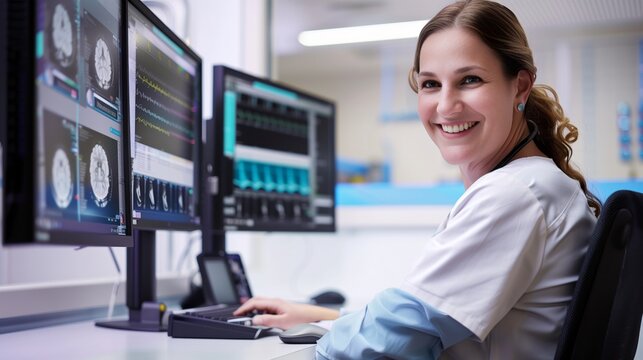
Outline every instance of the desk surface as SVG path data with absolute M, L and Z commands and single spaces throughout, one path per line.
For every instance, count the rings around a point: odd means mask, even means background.
M 96 327 L 93 322 L 81 322 L 70 324 L 43 328 L 0 335 L 0 359 L 114 359 L 141 360 L 172 359 L 223 359 L 227 360 L 244 359 L 279 359 L 283 360 L 314 359 L 314 345 L 288 345 L 281 342 L 276 335 L 253 340 L 181 339 L 168 337 L 166 332 L 155 333 L 117 330 Z

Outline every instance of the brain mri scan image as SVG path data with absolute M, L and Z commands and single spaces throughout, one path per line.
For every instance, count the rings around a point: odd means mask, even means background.
M 99 37 L 96 42 L 94 52 L 94 64 L 97 81 L 99 87 L 104 90 L 108 90 L 111 88 L 113 81 L 113 76 L 112 59 L 108 45 L 102 37 Z
M 140 208 L 143 206 L 143 199 L 144 193 L 143 186 L 141 178 L 137 176 L 135 179 L 135 190 L 134 190 L 136 206 Z
M 43 61 L 42 65 L 45 72 L 46 80 L 48 85 L 55 85 L 54 78 L 69 83 L 66 85 L 76 91 L 76 87 L 71 85 L 77 81 L 78 61 L 78 29 L 76 21 L 77 14 L 75 4 L 69 0 L 59 0 L 43 2 L 42 9 L 44 12 L 42 18 L 38 18 L 39 25 L 43 27 L 43 55 L 42 59 L 36 59 Z
M 166 183 L 163 183 L 162 186 L 161 195 L 161 199 L 164 212 L 165 211 L 169 211 L 168 189 L 168 187 Z
M 180 212 L 184 212 L 184 202 L 183 189 L 179 189 L 177 201 L 179 210 Z
M 96 144 L 91 151 L 89 167 L 90 183 L 95 198 L 95 202 L 98 207 L 105 207 L 109 200 L 110 180 L 110 174 L 109 161 L 106 152 L 100 144 Z
M 62 67 L 68 67 L 73 63 L 74 47 L 74 36 L 71 17 L 69 11 L 60 3 L 55 5 L 52 17 L 52 27 L 51 32 L 53 47 L 52 49 L 53 57 Z
M 94 101 L 108 102 L 111 107 L 118 106 L 120 95 L 119 68 L 118 57 L 119 51 L 118 38 L 118 34 L 115 29 L 110 29 L 89 11 L 85 10 L 82 17 L 81 22 L 83 41 L 83 45 L 86 52 L 84 53 L 87 85 L 88 103 L 93 105 Z M 99 95 L 100 99 L 94 99 L 94 94 Z
M 77 159 L 72 150 L 76 131 L 76 125 L 64 116 L 43 107 L 41 121 L 43 125 L 42 133 L 46 135 L 43 139 L 42 148 L 43 166 L 38 172 L 42 172 L 44 183 L 42 189 L 45 193 L 45 206 L 49 209 L 64 217 L 73 217 L 76 212 L 76 196 L 78 192 L 77 177 Z
M 153 179 L 148 179 L 147 184 L 147 190 L 146 188 L 147 194 L 147 204 L 150 209 L 156 209 L 157 206 L 155 190 L 154 181 Z
M 78 125 L 78 132 L 78 171 L 80 175 L 79 181 L 79 208 L 83 221 L 94 221 L 112 223 L 121 210 L 120 205 L 121 200 L 119 185 L 120 178 L 119 173 L 119 153 L 117 140 L 84 126 Z
M 58 148 L 53 157 L 51 173 L 52 174 L 53 196 L 57 206 L 62 209 L 67 208 L 71 202 L 73 194 L 73 187 L 70 162 L 68 157 L 64 150 Z

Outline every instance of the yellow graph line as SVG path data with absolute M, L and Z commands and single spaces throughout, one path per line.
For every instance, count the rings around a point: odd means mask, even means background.
M 170 132 L 156 125 L 141 117 L 137 117 L 136 120 L 137 122 L 141 123 L 145 126 L 153 129 L 158 131 L 167 136 L 170 136 Z
M 189 104 L 170 93 L 165 89 L 160 86 L 156 83 L 152 81 L 147 77 L 139 74 L 137 74 L 137 77 L 143 82 L 149 86 L 156 91 L 167 97 L 171 99 L 175 102 L 184 107 L 189 109 L 191 107 L 190 104 Z

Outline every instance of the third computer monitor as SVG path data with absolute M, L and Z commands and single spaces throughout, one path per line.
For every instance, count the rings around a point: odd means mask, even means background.
M 130 143 L 132 158 L 132 186 L 133 228 L 140 229 L 194 230 L 198 228 L 200 223 L 199 201 L 201 124 L 201 59 L 139 1 L 128 1 L 128 54 L 129 112 L 132 137 Z
M 214 219 L 220 221 L 222 230 L 293 231 L 335 231 L 335 106 L 333 102 L 288 86 L 222 66 L 214 66 L 214 116 L 207 132 L 208 154 L 214 157 L 210 164 L 218 183 L 218 194 L 214 198 Z

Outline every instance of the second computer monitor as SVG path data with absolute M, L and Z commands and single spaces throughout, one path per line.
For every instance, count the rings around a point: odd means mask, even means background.
M 147 229 L 192 230 L 198 228 L 200 221 L 199 200 L 201 125 L 201 59 L 139 1 L 128 1 L 128 52 L 129 112 L 131 128 L 132 178 L 132 189 L 133 225 L 135 229 Z
M 223 66 L 214 66 L 214 115 L 207 133 L 206 150 L 212 161 L 207 161 L 218 181 L 218 195 L 214 197 L 214 219 L 220 221 L 222 230 L 293 231 L 335 231 L 335 106 L 333 102 L 305 92 Z

